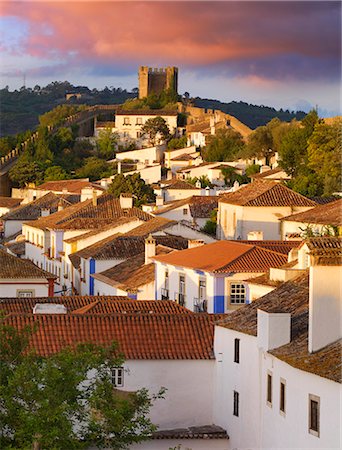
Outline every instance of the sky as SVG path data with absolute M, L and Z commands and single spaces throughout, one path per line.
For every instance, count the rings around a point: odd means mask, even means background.
M 139 65 L 155 67 L 177 66 L 179 70 L 179 93 L 189 92 L 191 96 L 217 99 L 225 102 L 240 101 L 286 109 L 307 111 L 317 106 L 322 116 L 341 115 L 341 1 L 219 1 L 106 1 L 0 1 L 0 87 L 9 86 L 10 90 L 17 89 L 25 83 L 28 87 L 43 86 L 53 81 L 68 81 L 76 85 L 85 85 L 90 88 L 121 87 L 129 90 L 138 86 L 137 74 Z

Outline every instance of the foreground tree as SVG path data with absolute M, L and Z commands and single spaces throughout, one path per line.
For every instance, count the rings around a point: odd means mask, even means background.
M 204 151 L 204 156 L 205 160 L 209 162 L 214 161 L 231 161 L 235 159 L 237 155 L 242 149 L 244 147 L 244 143 L 241 134 L 231 129 L 219 129 L 216 134 L 209 137 L 209 141 Z
M 1 323 L 0 328 L 0 449 L 54 449 L 59 450 L 85 448 L 94 445 L 99 448 L 105 447 L 117 450 L 126 448 L 128 444 L 141 441 L 147 438 L 156 429 L 147 416 L 153 401 L 146 390 L 131 393 L 118 391 L 113 387 L 111 380 L 111 368 L 119 366 L 124 362 L 118 355 L 115 345 L 105 347 L 89 344 L 81 344 L 70 348 L 66 348 L 55 354 L 48 357 L 41 357 L 29 348 L 30 337 L 36 330 L 25 328 L 19 331 L 11 326 Z
M 100 157 L 106 159 L 106 160 L 115 158 L 115 151 L 117 144 L 118 138 L 118 134 L 112 132 L 111 128 L 107 128 L 107 129 L 100 131 L 99 136 L 97 140 L 97 147 L 98 153 Z
M 108 191 L 114 195 L 115 197 L 119 197 L 121 193 L 132 193 L 135 198 L 134 200 L 135 206 L 139 206 L 144 203 L 153 202 L 155 199 L 155 195 L 152 187 L 146 184 L 142 178 L 141 180 L 140 174 L 135 174 L 126 176 L 122 174 L 117 174 L 113 179 L 112 183 L 109 187 Z
M 156 145 L 159 140 L 166 140 L 170 137 L 170 133 L 169 128 L 165 120 L 162 117 L 158 116 L 154 118 L 148 119 L 142 127 L 141 130 L 142 133 L 148 136 L 149 141 L 152 146 Z

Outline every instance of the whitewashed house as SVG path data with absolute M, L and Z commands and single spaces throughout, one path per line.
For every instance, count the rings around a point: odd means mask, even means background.
M 152 212 L 153 216 L 168 218 L 166 219 L 177 221 L 185 221 L 195 225 L 202 229 L 206 223 L 211 217 L 212 212 L 218 207 L 218 196 L 201 196 L 197 195 L 182 199 L 163 206 Z
M 249 233 L 258 232 L 262 239 L 273 240 L 281 238 L 281 224 L 280 219 L 289 215 L 295 212 L 304 212 L 316 206 L 315 202 L 297 193 L 277 182 L 263 181 L 257 181 L 242 187 L 234 192 L 226 194 L 220 197 L 217 220 L 217 239 L 248 239 Z
M 25 297 L 46 296 L 53 295 L 54 291 L 55 276 L 41 269 L 28 260 L 18 258 L 0 249 L 0 298 L 7 297 Z
M 311 241 L 309 276 L 305 274 L 283 284 L 272 292 L 231 314 L 217 325 L 215 331 L 215 351 L 216 359 L 214 409 L 214 422 L 229 431 L 231 448 L 259 448 L 336 449 L 341 448 L 341 317 L 342 313 L 341 292 L 342 287 L 341 256 L 341 241 L 318 238 Z
M 327 233 L 335 233 L 341 235 L 342 231 L 342 198 L 328 203 L 319 205 L 307 211 L 292 214 L 288 216 L 281 218 L 282 234 L 282 239 L 286 239 L 293 235 L 318 234 L 316 235 Z
M 239 308 L 250 301 L 247 282 L 248 278 L 254 277 L 258 274 L 264 273 L 271 267 L 279 267 L 287 262 L 287 254 L 273 251 L 261 246 L 244 244 L 238 242 L 224 241 L 203 245 L 203 241 L 189 241 L 189 249 L 154 257 L 156 268 L 156 299 L 170 299 L 178 302 L 193 311 L 207 311 L 211 313 L 225 313 Z
M 1 197 L 0 198 L 0 217 L 9 212 L 20 205 L 22 201 L 22 199 L 21 198 Z M 0 220 L 1 222 L 1 218 Z
M 183 199 L 195 195 L 201 195 L 201 188 L 189 183 L 182 180 L 178 180 L 174 178 L 174 179 L 160 181 L 158 185 L 154 188 L 154 192 L 162 201 L 162 203 Z

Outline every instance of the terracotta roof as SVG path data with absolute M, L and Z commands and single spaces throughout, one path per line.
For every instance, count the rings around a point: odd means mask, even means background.
M 71 195 L 58 195 L 51 192 L 40 198 L 33 201 L 33 202 L 23 205 L 21 205 L 9 212 L 2 216 L 0 220 L 15 220 L 32 221 L 37 219 L 41 217 L 41 213 L 43 209 L 49 209 L 51 214 L 58 210 L 58 205 L 62 202 L 65 211 L 70 205 L 79 201 L 79 196 Z
M 23 199 L 18 198 L 6 197 L 0 196 L 0 207 L 8 208 L 12 208 L 17 206 L 20 205 L 20 204 Z
M 12 255 L 0 249 L 0 278 L 3 279 L 53 279 L 57 277 L 52 274 L 41 269 L 35 265 L 29 260 L 19 258 Z
M 19 329 L 27 325 L 37 324 L 37 330 L 32 336 L 30 344 L 41 356 L 49 356 L 67 346 L 74 346 L 79 343 L 90 342 L 102 345 L 107 345 L 114 341 L 118 343 L 118 351 L 123 354 L 126 359 L 141 360 L 158 360 L 162 359 L 173 360 L 208 360 L 214 358 L 213 348 L 214 326 L 207 315 L 185 314 L 155 314 L 120 314 L 104 315 L 100 314 L 86 315 L 78 314 L 22 315 L 9 315 L 5 317 L 4 322 Z
M 267 181 L 256 181 L 247 185 L 234 192 L 226 194 L 220 197 L 220 202 L 244 206 L 262 207 L 279 206 L 293 206 L 312 207 L 316 206 L 315 202 L 295 192 L 283 185 L 277 182 Z
M 340 237 L 326 236 L 324 237 L 311 238 L 305 241 L 310 251 L 310 255 L 314 257 L 316 264 L 323 265 L 342 265 L 342 238 Z
M 29 224 L 32 226 L 42 229 L 52 228 L 53 229 L 93 229 L 108 225 L 115 219 L 123 217 L 135 217 L 145 221 L 152 219 L 152 216 L 135 207 L 122 209 L 120 205 L 120 200 L 115 198 L 109 194 L 104 194 L 97 198 L 97 204 L 93 205 L 92 199 L 87 200 L 74 206 L 67 210 L 60 211 L 52 215 L 40 219 Z
M 216 164 L 212 162 L 204 162 L 195 166 L 190 166 L 178 169 L 177 172 L 189 172 L 193 169 L 195 169 L 206 166 L 212 166 Z
M 199 156 L 194 157 L 189 154 L 185 153 L 171 159 L 171 161 L 188 161 L 196 159 Z
M 184 190 L 200 190 L 200 188 L 198 188 L 194 185 L 182 180 L 176 179 L 172 180 L 169 180 L 169 182 L 163 182 L 163 189 L 173 190 L 177 189 Z
M 198 122 L 187 126 L 187 132 L 190 133 L 195 132 L 210 133 L 210 122 L 209 120 L 205 120 L 205 121 Z
M 270 351 L 270 353 L 294 367 L 332 380 L 337 382 L 341 382 L 341 342 L 336 342 L 315 353 L 308 353 L 308 341 L 307 337 L 308 329 L 309 281 L 308 272 L 291 281 L 284 283 L 272 292 L 233 312 L 226 318 L 219 323 L 220 326 L 250 335 L 257 336 L 257 310 L 260 309 L 267 312 L 286 312 L 291 314 L 291 342 L 286 345 Z
M 308 197 L 312 200 L 317 204 L 321 204 L 321 205 L 336 201 L 340 199 L 341 197 L 332 196 L 322 197 L 315 196 L 313 197 Z
M 139 287 L 155 281 L 155 267 L 154 263 L 145 264 L 145 253 L 141 253 L 134 257 L 130 258 L 123 262 L 115 266 L 100 273 L 92 274 L 92 277 L 109 285 L 114 286 L 124 291 L 134 293 L 132 292 L 137 292 Z M 169 253 L 172 249 L 158 245 L 156 245 L 156 255 Z
M 81 194 L 81 190 L 88 187 L 93 188 L 104 191 L 104 188 L 88 180 L 80 179 L 72 179 L 68 180 L 49 181 L 44 183 L 36 187 L 37 190 L 47 190 L 52 191 L 63 192 L 63 190 L 67 190 L 68 193 Z
M 271 267 L 278 267 L 287 262 L 287 256 L 283 254 L 277 253 L 263 248 L 231 241 L 220 241 L 177 252 L 173 252 L 169 255 L 159 256 L 152 258 L 156 261 L 173 265 L 206 271 L 216 273 L 243 272 L 264 272 Z
M 154 218 L 148 222 L 143 224 L 124 234 L 116 234 L 108 237 L 70 255 L 69 257 L 75 267 L 79 266 L 79 258 L 110 259 L 126 259 L 143 252 L 145 248 L 145 239 L 148 235 L 162 231 L 175 222 L 164 218 Z M 166 236 L 155 236 L 157 243 L 174 248 L 183 249 L 187 247 L 187 239 L 182 237 L 165 235 Z
M 178 114 L 179 113 L 175 110 L 170 110 L 154 109 L 148 110 L 144 109 L 122 110 L 118 109 L 116 112 L 116 115 L 136 115 L 163 116 L 177 116 Z
M 325 204 L 319 205 L 307 211 L 302 212 L 298 213 L 285 217 L 284 217 L 279 220 L 298 222 L 312 224 L 318 224 L 336 226 L 342 226 L 342 198 L 333 202 L 330 202 Z
M 119 226 L 130 223 L 130 222 L 138 220 L 136 217 L 132 216 L 133 217 L 122 217 L 114 221 L 110 219 L 110 223 L 102 226 L 102 227 L 90 230 L 90 231 L 84 233 L 64 240 L 65 243 L 71 243 L 86 239 L 90 237 L 95 236 L 100 233 L 104 232 L 108 230 L 114 229 Z
M 12 242 L 7 242 L 5 245 L 11 252 L 18 256 L 26 255 L 25 254 L 25 241 L 16 241 Z
M 268 177 L 269 176 L 278 174 L 282 172 L 284 172 L 286 176 L 287 177 L 281 177 L 278 179 L 290 179 L 290 176 L 286 175 L 285 171 L 281 168 L 277 167 L 279 168 L 271 169 L 269 170 L 264 172 L 251 175 L 250 178 L 257 179 L 263 179 Z M 277 178 L 273 177 L 271 177 L 275 179 Z
M 190 211 L 192 218 L 209 218 L 213 210 L 218 207 L 218 196 L 192 196 L 187 198 L 172 202 L 172 203 L 153 212 L 154 216 L 160 215 L 173 210 L 182 206 L 189 204 Z
M 125 296 L 60 296 L 56 297 L 14 298 L 0 298 L 0 310 L 7 314 L 31 314 L 36 303 L 43 304 L 48 303 L 63 305 L 67 308 L 68 313 L 79 314 L 100 314 L 131 313 L 182 314 L 192 314 L 191 311 L 173 301 L 167 300 L 163 301 L 157 300 L 132 300 Z
M 286 255 L 294 248 L 298 248 L 301 244 L 303 240 L 297 240 L 290 241 L 280 240 L 237 240 L 232 242 L 242 243 L 250 245 L 254 245 L 260 247 L 279 253 L 286 254 Z
M 152 439 L 203 439 L 207 440 L 214 439 L 229 439 L 226 430 L 216 425 L 206 425 L 200 426 L 186 428 L 182 428 L 167 430 L 158 430 L 152 434 Z

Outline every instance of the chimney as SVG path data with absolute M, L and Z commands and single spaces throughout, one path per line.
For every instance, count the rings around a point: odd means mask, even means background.
M 201 188 L 202 187 L 201 183 L 202 182 L 198 179 L 195 184 L 196 188 Z
M 272 169 L 267 165 L 264 165 L 260 167 L 260 173 L 264 173 Z
M 64 205 L 62 199 L 60 199 L 58 203 L 58 211 L 60 211 L 64 210 Z
M 311 261 L 309 279 L 309 318 L 308 349 L 310 353 L 317 351 L 330 344 L 338 340 L 342 337 L 342 300 L 341 296 L 342 290 L 342 267 L 339 262 L 332 259 L 327 259 L 321 263 L 318 258 L 311 256 Z
M 120 195 L 120 205 L 122 209 L 129 209 L 133 207 L 133 199 L 132 194 L 128 193 L 123 193 L 121 194 Z
M 62 194 L 64 195 L 68 194 L 68 189 L 67 188 L 63 188 L 62 190 Z
M 150 259 L 156 255 L 156 241 L 151 234 L 145 239 L 145 265 L 154 262 Z
M 157 197 L 156 195 L 156 206 L 163 206 L 164 204 L 164 199 L 162 195 L 158 195 Z
M 109 188 L 108 187 L 108 179 L 102 179 L 101 182 L 101 186 L 105 189 Z
M 208 185 L 205 189 L 205 196 L 210 196 L 210 188 Z
M 204 240 L 198 239 L 189 239 L 188 242 L 188 249 L 194 248 L 197 247 L 204 245 Z
M 33 314 L 65 314 L 67 313 L 67 309 L 63 304 L 47 303 L 38 303 L 34 306 L 33 310 Z
M 261 231 L 252 231 L 248 233 L 247 234 L 247 240 L 263 240 L 263 232 Z
M 95 189 L 93 189 L 92 194 L 92 204 L 93 206 L 97 206 L 97 193 Z
M 287 344 L 291 341 L 291 313 L 275 312 L 268 312 L 258 309 L 257 312 L 257 346 L 264 351 L 268 351 Z
M 118 161 L 117 166 L 117 174 L 121 174 L 122 170 L 121 161 Z
M 50 215 L 50 209 L 48 208 L 42 208 L 41 211 L 41 217 L 45 217 Z

